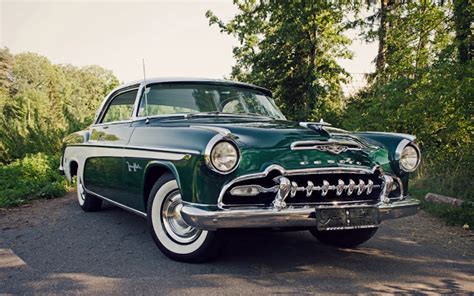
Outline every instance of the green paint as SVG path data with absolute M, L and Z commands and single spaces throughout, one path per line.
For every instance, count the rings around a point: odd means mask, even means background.
M 190 151 L 180 160 L 176 161 L 130 157 L 105 157 L 89 159 L 86 164 L 85 175 L 85 183 L 87 188 L 116 201 L 143 212 L 146 211 L 145 198 L 146 177 L 151 168 L 157 166 L 168 169 L 175 175 L 182 192 L 183 200 L 214 208 L 221 190 L 224 185 L 239 176 L 261 172 L 274 163 L 288 170 L 297 169 L 325 167 L 351 167 L 372 168 L 380 165 L 384 171 L 400 176 L 407 186 L 407 175 L 397 171 L 398 163 L 394 163 L 395 148 L 403 137 L 397 134 L 377 134 L 371 133 L 349 134 L 353 136 L 359 136 L 360 142 L 372 144 L 359 151 L 350 150 L 336 155 L 316 150 L 291 150 L 290 146 L 294 141 L 317 140 L 327 140 L 327 135 L 302 127 L 292 122 L 279 120 L 257 120 L 250 118 L 206 118 L 167 120 L 150 119 L 148 124 L 143 120 L 106 129 L 107 134 L 113 133 L 114 137 L 95 131 L 94 144 L 107 145 L 112 142 L 123 143 L 124 147 L 130 146 L 165 150 L 172 149 Z M 241 152 L 241 160 L 238 168 L 228 176 L 211 171 L 206 165 L 203 156 L 206 145 L 217 132 L 202 126 L 225 128 L 230 131 Z M 88 131 L 72 134 L 66 139 L 66 143 L 75 144 L 86 140 Z M 341 139 L 349 132 L 328 128 L 329 132 L 339 134 L 331 136 L 334 140 Z

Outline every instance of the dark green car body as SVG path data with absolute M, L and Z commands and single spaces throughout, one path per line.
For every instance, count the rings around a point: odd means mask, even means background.
M 153 117 L 138 116 L 137 107 L 145 85 L 152 83 L 175 83 L 188 82 L 218 85 L 229 85 L 258 91 L 270 96 L 270 91 L 250 85 L 220 80 L 164 79 L 129 84 L 116 89 L 107 97 L 98 113 L 96 122 L 87 129 L 70 135 L 64 139 L 65 146 L 61 166 L 70 180 L 75 174 L 82 178 L 85 189 L 90 193 L 146 217 L 147 200 L 152 187 L 157 178 L 165 172 L 171 172 L 176 178 L 184 204 L 210 212 L 228 211 L 237 208 L 249 208 L 250 200 L 243 206 L 228 207 L 222 200 L 226 186 L 243 177 L 261 174 L 271 167 L 287 172 L 315 172 L 319 170 L 375 171 L 393 177 L 395 186 L 385 195 L 394 202 L 408 199 L 408 174 L 399 168 L 400 147 L 414 141 L 414 136 L 401 134 L 362 132 L 354 133 L 315 123 L 313 127 L 281 119 L 240 115 L 230 116 L 220 115 L 188 117 L 184 116 Z M 208 143 L 215 138 L 232 141 L 239 149 L 239 164 L 231 173 L 222 174 L 210 169 L 206 162 Z M 102 123 L 101 119 L 106 111 L 108 102 L 118 94 L 130 90 L 136 91 L 136 102 L 132 115 L 126 120 Z M 352 143 L 359 148 L 335 153 L 311 148 L 312 143 Z M 300 142 L 311 146 L 293 150 L 292 145 Z M 257 208 L 273 208 L 270 203 L 254 206 Z M 314 207 L 316 203 L 302 203 L 298 205 Z M 382 179 L 378 196 L 385 185 Z M 373 204 L 378 204 L 381 199 L 377 199 Z

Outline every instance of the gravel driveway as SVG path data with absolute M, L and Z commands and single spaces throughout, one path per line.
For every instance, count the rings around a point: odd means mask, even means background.
M 474 293 L 474 238 L 472 234 L 459 228 L 444 226 L 442 222 L 422 212 L 416 216 L 386 222 L 374 238 L 355 250 L 330 248 L 319 243 L 307 232 L 232 231 L 226 234 L 226 245 L 221 256 L 214 262 L 200 265 L 173 262 L 160 253 L 153 243 L 144 219 L 109 205 L 102 212 L 84 213 L 76 203 L 75 194 L 71 193 L 61 199 L 37 201 L 26 207 L 0 211 L 0 294 L 135 294 L 216 294 L 266 294 L 363 293 Z

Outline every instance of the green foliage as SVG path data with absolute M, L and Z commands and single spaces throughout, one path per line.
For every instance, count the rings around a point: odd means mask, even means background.
M 97 66 L 79 68 L 68 65 L 53 65 L 44 57 L 31 53 L 25 53 L 12 56 L 7 49 L 0 49 L 0 111 L 3 115 L 0 119 L 0 163 L 5 163 L 24 156 L 29 153 L 44 152 L 54 154 L 60 150 L 62 138 L 69 133 L 83 128 L 92 122 L 96 110 L 107 93 L 117 85 L 118 81 L 111 72 Z M 1 69 L 7 69 L 4 75 Z
M 351 1 L 266 1 L 244 0 L 234 2 L 240 12 L 226 24 L 210 11 L 206 13 L 210 25 L 216 25 L 225 33 L 237 37 L 240 45 L 233 49 L 236 62 L 231 74 L 232 78 L 257 84 L 272 89 L 278 105 L 290 119 L 305 120 L 325 115 L 332 117 L 340 112 L 342 107 L 342 94 L 341 83 L 347 80 L 348 75 L 338 63 L 337 58 L 351 58 L 351 53 L 346 46 L 352 41 L 343 34 L 347 26 L 345 17 L 352 8 Z
M 79 68 L 68 65 L 53 65 L 47 58 L 31 53 L 13 55 L 6 49 L 0 49 L 0 119 L 0 206 L 12 206 L 24 203 L 33 198 L 50 198 L 63 195 L 68 188 L 67 180 L 58 172 L 59 157 L 51 155 L 58 155 L 62 145 L 62 140 L 65 135 L 83 128 L 92 122 L 96 110 L 107 93 L 119 83 L 111 72 L 97 66 Z
M 419 184 L 435 192 L 472 200 L 474 189 L 473 176 L 473 141 L 472 137 L 474 130 L 472 121 L 474 94 L 474 71 L 473 62 L 458 63 L 454 37 L 451 5 L 438 6 L 420 2 L 414 2 L 403 6 L 397 6 L 390 13 L 389 18 L 394 27 L 387 31 L 387 63 L 382 71 L 375 73 L 377 79 L 349 100 L 343 120 L 343 126 L 348 129 L 392 131 L 414 134 L 423 151 L 423 165 L 415 181 Z
M 450 225 L 455 225 L 462 226 L 466 224 L 472 228 L 474 225 L 474 204 L 473 200 L 466 200 L 461 207 L 451 206 L 452 205 L 438 204 L 432 203 L 424 200 L 424 196 L 433 189 L 427 190 L 427 186 L 416 183 L 411 191 L 412 195 L 422 201 L 422 206 L 423 210 L 433 215 L 443 219 Z
M 58 169 L 59 157 L 46 155 L 42 153 L 28 155 L 21 160 L 17 160 L 7 165 L 0 166 L 0 207 L 11 206 L 22 204 L 34 198 L 50 198 L 62 196 L 68 191 L 69 185 L 64 176 L 60 175 Z

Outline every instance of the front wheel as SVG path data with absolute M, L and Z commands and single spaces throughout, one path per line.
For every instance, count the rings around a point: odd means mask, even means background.
M 201 230 L 190 226 L 182 219 L 181 214 L 182 203 L 181 196 L 176 180 L 172 174 L 165 174 L 156 181 L 150 193 L 147 206 L 148 225 L 154 240 L 160 250 L 168 257 L 176 261 L 191 262 L 203 262 L 208 260 L 215 256 L 218 252 L 218 241 L 216 232 Z
M 376 232 L 379 228 L 366 228 L 362 229 L 337 230 L 331 231 L 319 231 L 315 229 L 310 230 L 311 234 L 317 238 L 321 242 L 330 245 L 340 247 L 350 248 L 355 247 L 369 240 Z

